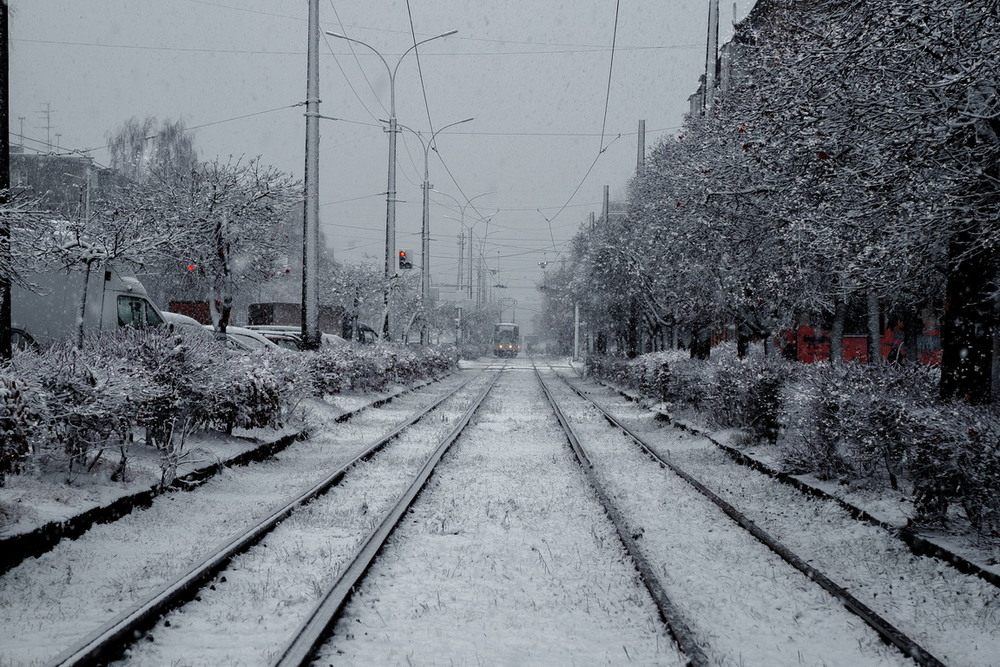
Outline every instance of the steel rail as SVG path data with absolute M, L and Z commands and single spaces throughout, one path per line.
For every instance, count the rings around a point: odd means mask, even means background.
M 676 464 L 661 456 L 637 434 L 618 420 L 593 399 L 586 395 L 561 375 L 555 374 L 575 393 L 597 409 L 612 426 L 619 429 L 660 465 L 671 470 L 717 506 L 736 523 L 793 567 L 798 570 L 841 602 L 846 608 L 864 621 L 888 644 L 892 645 L 923 667 L 945 667 L 945 664 L 889 622 L 819 570 L 813 567 L 722 498 Z
M 698 644 L 694 633 L 684 620 L 681 613 L 666 592 L 652 565 L 645 557 L 632 535 L 625 520 L 597 477 L 590 459 L 533 361 L 535 374 L 550 405 L 557 418 L 588 481 L 614 526 L 621 542 L 629 553 L 669 632 L 688 659 L 688 666 L 701 667 L 711 664 L 704 652 Z
M 52 664 L 61 667 L 103 665 L 120 657 L 131 643 L 148 630 L 165 614 L 193 599 L 199 590 L 231 560 L 260 541 L 294 511 L 322 495 L 341 482 L 351 468 L 360 462 L 367 460 L 410 427 L 480 377 L 481 372 L 416 413 L 389 433 L 371 444 L 350 461 L 328 475 L 266 518 L 234 538 L 179 577 L 163 587 L 140 604 L 125 612 L 58 656 Z
M 410 485 L 383 520 L 366 539 L 352 561 L 329 590 L 272 665 L 279 667 L 301 666 L 309 663 L 329 635 L 354 588 L 366 573 L 392 533 L 424 487 L 433 471 L 449 448 L 459 437 L 494 386 L 502 372 L 502 368 L 467 410 L 455 427 L 441 442 L 425 463 Z

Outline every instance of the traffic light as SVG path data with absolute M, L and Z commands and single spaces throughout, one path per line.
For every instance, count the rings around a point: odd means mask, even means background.
M 399 264 L 399 269 L 412 269 L 413 267 L 412 261 L 410 258 L 409 251 L 405 250 L 398 250 Z

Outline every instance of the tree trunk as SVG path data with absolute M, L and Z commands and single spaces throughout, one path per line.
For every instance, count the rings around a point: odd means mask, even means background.
M 830 361 L 833 366 L 841 366 L 843 362 L 843 349 L 844 331 L 847 314 L 847 300 L 838 296 L 835 302 L 834 314 L 830 332 Z
M 958 234 L 949 249 L 953 264 L 947 278 L 945 307 L 941 330 L 942 355 L 941 376 L 939 388 L 940 397 L 945 400 L 960 399 L 973 404 L 988 403 L 991 399 L 994 315 L 992 294 L 994 290 L 995 272 L 991 258 L 983 249 L 973 249 L 972 233 L 966 231 Z
M 80 299 L 76 324 L 75 345 L 77 349 L 81 349 L 83 345 L 85 325 L 87 302 L 89 287 L 89 279 L 91 271 L 91 262 L 85 260 L 83 270 L 83 287 Z
M 869 291 L 867 298 L 867 349 L 868 363 L 877 365 L 882 363 L 881 347 L 880 307 L 878 295 L 875 291 Z
M 706 360 L 710 358 L 711 348 L 711 325 L 706 325 L 697 328 L 693 333 L 690 345 L 690 355 L 692 359 Z

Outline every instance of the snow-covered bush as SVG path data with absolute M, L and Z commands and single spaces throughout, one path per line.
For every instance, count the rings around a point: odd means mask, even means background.
M 908 455 L 919 444 L 922 415 L 934 413 L 934 372 L 922 367 L 909 366 L 848 364 L 840 367 L 823 364 L 800 366 L 797 380 L 786 385 L 783 392 L 786 409 L 782 418 L 784 430 L 781 442 L 786 460 L 793 469 L 811 472 L 825 478 L 849 478 L 856 483 L 879 484 L 887 483 L 895 489 Z
M 997 493 L 1000 483 L 1000 416 L 992 409 L 955 403 L 942 410 L 922 411 L 912 425 L 913 440 L 908 468 L 913 481 L 915 512 L 913 521 L 919 525 L 941 525 L 946 521 L 950 505 L 961 506 L 970 524 L 979 531 L 1000 529 L 1000 498 Z
M 25 466 L 31 456 L 34 443 L 37 437 L 41 418 L 37 411 L 37 397 L 24 381 L 4 373 L 0 375 L 0 486 L 2 486 L 7 474 L 18 474 L 24 471 Z
M 697 360 L 680 353 L 656 353 L 630 360 L 614 357 L 588 357 L 588 373 L 603 380 L 644 393 L 648 398 L 663 402 L 672 413 L 693 417 L 707 426 L 742 428 L 752 442 L 776 442 L 787 470 L 860 487 L 890 488 L 912 493 L 915 507 L 913 521 L 922 524 L 941 524 L 950 509 L 960 507 L 971 526 L 980 531 L 1000 529 L 1000 414 L 988 407 L 943 403 L 937 398 L 938 370 L 918 365 L 801 364 L 759 355 L 742 358 L 723 348 L 709 360 Z
M 744 428 L 751 442 L 775 444 L 778 437 L 782 407 L 781 387 L 793 371 L 790 364 L 780 359 L 753 356 L 745 358 L 734 357 L 706 365 L 713 369 L 713 392 L 706 399 L 712 420 L 716 426 Z
M 95 466 L 110 453 L 118 452 L 112 479 L 123 478 L 133 443 L 146 444 L 160 453 L 164 484 L 171 480 L 179 463 L 187 456 L 188 436 L 200 429 L 266 428 L 280 426 L 299 400 L 316 391 L 383 391 L 392 383 L 408 383 L 449 371 L 458 363 L 454 347 L 424 348 L 387 345 L 368 346 L 352 345 L 317 353 L 267 352 L 238 353 L 211 339 L 156 330 L 120 329 L 87 339 L 80 350 L 66 342 L 40 352 L 20 352 L 0 374 L 0 475 L 21 473 L 33 462 L 70 472 Z
M 34 453 L 58 465 L 64 465 L 70 475 L 78 467 L 92 467 L 100 461 L 108 449 L 121 453 L 115 474 L 122 474 L 127 460 L 132 427 L 147 389 L 142 376 L 120 366 L 115 359 L 99 354 L 91 344 L 79 350 L 65 342 L 37 354 L 28 352 L 16 355 L 11 365 L 11 372 L 38 391 L 38 418 L 42 423 L 39 446 Z
M 280 360 L 277 354 L 264 351 L 256 351 L 248 354 L 231 355 L 227 362 L 225 372 L 215 378 L 213 392 L 208 401 L 210 408 L 209 422 L 230 434 L 234 428 L 262 428 L 279 426 L 283 412 L 283 404 L 288 395 L 282 391 L 283 376 L 275 372 L 282 362 L 294 360 L 298 355 L 281 355 Z
M 628 366 L 628 360 L 622 357 L 607 355 L 598 355 L 594 354 L 586 357 L 584 361 L 586 375 L 600 379 L 623 387 L 634 388 L 631 383 L 631 376 Z
M 687 414 L 694 412 L 714 426 L 747 428 L 752 439 L 774 442 L 777 434 L 780 405 L 779 388 L 788 369 L 784 361 L 760 356 L 740 359 L 732 349 L 732 354 L 717 354 L 709 361 L 691 359 L 689 354 L 677 351 L 650 353 L 631 360 L 610 356 L 589 356 L 586 361 L 588 374 L 634 390 L 666 405 L 668 409 Z
M 316 391 L 335 394 L 350 390 L 368 392 L 385 391 L 392 383 L 405 384 L 421 379 L 429 378 L 452 369 L 457 365 L 457 354 L 453 347 L 417 347 L 388 344 L 372 346 L 352 345 L 321 351 L 312 356 L 310 363 L 310 372 Z

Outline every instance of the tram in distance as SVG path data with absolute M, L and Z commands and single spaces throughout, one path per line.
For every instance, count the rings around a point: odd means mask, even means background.
M 513 323 L 496 323 L 494 330 L 494 336 L 493 340 L 494 348 L 493 352 L 494 356 L 500 357 L 513 358 L 517 356 L 520 349 L 520 345 L 519 326 Z

